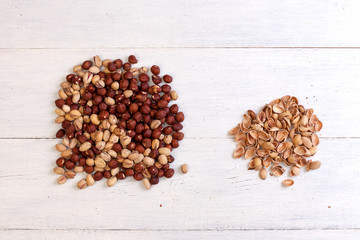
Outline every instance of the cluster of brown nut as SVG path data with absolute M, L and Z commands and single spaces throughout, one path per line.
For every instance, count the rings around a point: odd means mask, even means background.
M 319 142 L 319 138 L 315 132 L 321 131 L 322 123 L 313 113 L 313 109 L 306 109 L 301 105 L 298 104 L 298 99 L 287 95 L 268 104 L 256 115 L 253 110 L 248 110 L 244 117 L 243 121 L 229 131 L 229 134 L 235 136 L 235 141 L 238 142 L 237 147 L 233 155 L 234 158 L 239 158 L 243 156 L 247 159 L 252 159 L 249 163 L 249 170 L 258 170 L 260 178 L 265 180 L 267 176 L 267 172 L 266 168 L 271 167 L 270 175 L 275 176 L 281 176 L 285 172 L 282 163 L 290 167 L 290 177 L 299 176 L 301 167 L 306 167 L 307 171 L 317 169 L 322 165 L 320 161 L 305 160 L 306 158 L 312 156 L 316 153 Z M 284 186 L 291 186 L 294 180 L 288 179 L 283 181 Z
M 61 152 L 61 157 L 56 160 L 57 167 L 53 171 L 61 175 L 58 179 L 59 184 L 65 183 L 67 179 L 72 178 L 78 173 L 86 171 L 87 177 L 78 183 L 78 188 L 82 189 L 93 184 L 103 178 L 107 178 L 107 186 L 113 186 L 117 181 L 131 176 L 136 180 L 142 180 L 146 188 L 158 183 L 161 177 L 171 178 L 175 172 L 169 165 L 175 160 L 171 153 L 173 149 L 178 147 L 184 135 L 181 131 L 183 127 L 184 115 L 175 104 L 169 106 L 170 100 L 177 100 L 177 93 L 171 89 L 172 76 L 168 75 L 160 76 L 160 68 L 154 64 L 151 68 L 152 75 L 151 80 L 145 67 L 138 68 L 131 65 L 137 63 L 136 57 L 131 55 L 126 63 L 119 59 L 113 61 L 107 59 L 102 61 L 98 56 L 94 56 L 94 61 L 87 60 L 82 65 L 78 65 L 73 68 L 74 74 L 67 75 L 58 93 L 60 98 L 55 101 L 57 117 L 55 122 L 61 124 L 62 128 L 56 133 L 56 138 L 62 138 L 62 143 L 56 144 L 56 149 Z M 162 81 L 166 83 L 161 85 Z

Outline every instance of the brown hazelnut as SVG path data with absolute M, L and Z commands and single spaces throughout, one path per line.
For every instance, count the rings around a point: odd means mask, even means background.
M 103 177 L 103 173 L 98 171 L 94 173 L 93 177 L 95 181 L 98 181 L 102 179 Z
M 116 66 L 113 62 L 109 62 L 107 66 L 107 67 L 110 72 L 114 72 L 116 70 Z
M 141 164 L 138 163 L 134 165 L 134 170 L 138 173 L 142 173 L 144 170 L 144 166 Z
M 138 104 L 134 103 L 132 103 L 129 108 L 130 113 L 132 113 L 132 114 L 138 111 L 139 107 L 138 108 Z
M 61 157 L 62 158 L 58 158 L 56 161 L 57 166 L 59 167 L 63 167 L 65 162 L 65 159 Z
M 178 111 L 178 106 L 179 105 L 175 104 L 170 107 L 170 111 L 171 113 L 176 114 Z
M 92 65 L 93 64 L 92 61 L 86 60 L 88 61 L 84 61 L 83 65 L 82 63 L 82 68 L 86 70 L 88 70 Z
M 167 93 L 169 93 L 171 90 L 171 86 L 167 84 L 165 84 L 160 88 L 162 88 L 162 92 Z
M 178 112 L 175 116 L 175 120 L 178 122 L 183 122 L 184 120 L 184 113 L 182 112 Z
M 125 72 L 123 75 L 124 79 L 129 80 L 131 80 L 133 78 L 133 74 L 130 72 Z
M 68 170 L 72 170 L 75 166 L 75 165 L 72 161 L 68 160 L 64 162 L 66 163 L 64 164 L 65 166 Z
M 127 62 L 128 63 L 124 63 L 123 68 L 125 71 L 129 71 L 131 68 L 131 64 Z
M 100 111 L 99 115 L 98 116 L 99 120 L 104 120 L 108 118 L 109 116 L 109 112 L 107 111 Z
M 84 169 L 85 172 L 89 174 L 91 174 L 94 170 L 95 169 L 91 166 L 85 166 Z
M 120 180 L 122 180 L 126 178 L 125 172 L 124 171 L 120 171 L 120 172 L 116 174 L 116 177 Z
M 131 55 L 128 57 L 128 61 L 132 64 L 136 64 L 138 62 L 137 58 L 133 55 Z
M 118 161 L 114 159 L 113 159 L 108 162 L 108 166 L 112 169 L 119 167 L 118 166 Z
M 174 169 L 169 168 L 169 169 L 166 170 L 164 175 L 165 175 L 166 178 L 171 178 L 174 174 Z
M 122 67 L 123 63 L 121 59 L 116 59 L 114 62 L 115 65 L 117 69 L 120 69 Z
M 151 185 L 155 185 L 159 183 L 159 177 L 157 176 L 152 176 L 150 179 L 150 183 Z
M 155 166 L 151 166 L 148 168 L 148 172 L 153 176 L 156 176 L 158 174 L 158 170 Z
M 65 136 L 65 130 L 63 129 L 59 129 L 61 130 L 58 130 L 56 134 L 56 138 L 61 138 Z
M 164 75 L 163 78 L 164 82 L 167 83 L 171 83 L 172 81 L 172 77 L 169 75 Z
M 155 75 L 159 75 L 160 73 L 160 69 L 157 65 L 153 65 L 150 70 L 151 70 L 151 72 Z
M 64 104 L 65 106 L 65 100 L 61 99 L 57 99 L 55 102 L 55 104 L 58 108 L 62 108 L 63 106 Z
M 125 175 L 128 176 L 133 176 L 134 174 L 134 170 L 130 168 L 125 170 Z
M 178 131 L 182 130 L 183 127 L 181 123 L 174 122 L 176 123 L 173 123 L 172 127 L 174 131 Z
M 141 173 L 135 172 L 133 176 L 134 179 L 138 181 L 142 180 L 143 178 L 143 174 Z

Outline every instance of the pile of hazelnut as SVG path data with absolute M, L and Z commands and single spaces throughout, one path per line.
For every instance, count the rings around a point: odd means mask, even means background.
M 56 144 L 56 149 L 61 152 L 61 157 L 56 160 L 57 167 L 53 171 L 60 175 L 57 182 L 63 184 L 70 178 L 74 178 L 76 173 L 87 172 L 86 178 L 79 181 L 77 185 L 80 189 L 93 185 L 97 181 L 105 178 L 109 187 L 114 186 L 117 181 L 130 177 L 142 182 L 147 189 L 158 183 L 161 177 L 171 178 L 175 172 L 169 165 L 175 160 L 171 154 L 173 149 L 179 147 L 179 142 L 185 137 L 181 131 L 183 127 L 184 115 L 179 109 L 177 104 L 170 104 L 171 100 L 177 100 L 177 93 L 171 89 L 172 76 L 168 75 L 160 76 L 160 68 L 154 64 L 151 68 L 151 80 L 146 67 L 132 67 L 139 61 L 132 54 L 124 64 L 121 59 L 111 60 L 107 59 L 102 61 L 98 56 L 94 56 L 94 61 L 87 60 L 82 65 L 78 65 L 73 68 L 74 74 L 67 75 L 58 93 L 60 98 L 55 101 L 57 118 L 55 122 L 61 124 L 61 129 L 56 133 L 56 137 L 62 139 L 62 143 Z

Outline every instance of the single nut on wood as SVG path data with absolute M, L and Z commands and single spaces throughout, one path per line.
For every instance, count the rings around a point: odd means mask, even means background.
M 182 174 L 183 172 L 185 175 L 188 171 L 188 165 L 187 164 L 183 164 L 181 167 Z
M 63 184 L 66 183 L 67 179 L 65 176 L 61 176 L 57 179 L 57 183 L 59 184 Z
M 77 185 L 77 186 L 79 189 L 83 189 L 87 187 L 87 183 L 85 179 L 83 179 L 79 181 Z
M 264 168 L 263 168 L 259 171 L 259 175 L 262 180 L 265 180 L 267 176 L 267 170 Z
M 143 181 L 143 184 L 147 190 L 150 190 L 151 188 L 151 186 L 148 178 L 143 178 L 142 183 Z
M 287 179 L 282 182 L 284 186 L 288 187 L 293 185 L 294 183 L 294 181 L 290 179 Z

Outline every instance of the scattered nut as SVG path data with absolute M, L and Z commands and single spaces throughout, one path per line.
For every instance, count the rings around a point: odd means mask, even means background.
M 188 165 L 187 164 L 183 164 L 182 166 L 181 164 L 181 169 L 182 173 L 186 174 L 188 171 Z

